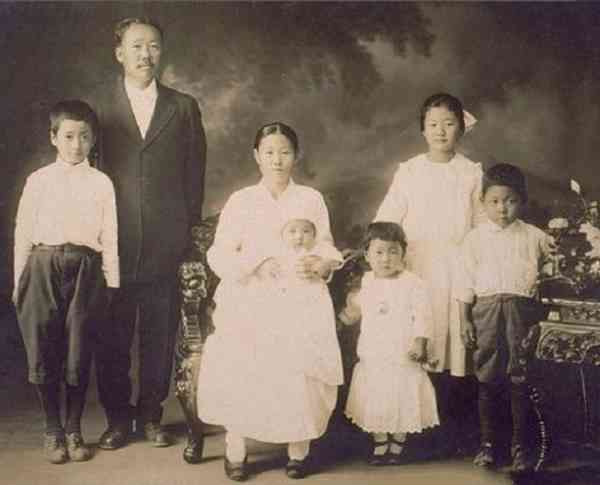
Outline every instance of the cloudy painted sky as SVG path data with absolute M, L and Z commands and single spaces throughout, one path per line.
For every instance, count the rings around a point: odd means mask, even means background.
M 195 96 L 202 110 L 209 143 L 206 214 L 217 212 L 232 191 L 257 180 L 258 174 L 251 153 L 255 130 L 266 121 L 283 120 L 297 129 L 304 155 L 295 177 L 325 192 L 337 236 L 344 240 L 352 225 L 368 221 L 374 215 L 398 163 L 426 149 L 417 125 L 420 103 L 433 92 L 447 91 L 459 96 L 480 122 L 462 141 L 462 152 L 487 166 L 500 160 L 517 164 L 526 169 L 534 198 L 548 207 L 573 177 L 590 193 L 600 196 L 599 77 L 600 5 L 563 3 L 392 3 L 376 2 L 162 3 L 129 2 L 115 3 L 56 3 L 0 3 L 0 57 L 3 61 L 0 78 L 4 93 L 0 115 L 1 200 L 2 244 L 9 247 L 16 202 L 27 173 L 51 160 L 46 121 L 48 107 L 60 98 L 84 96 L 119 73 L 113 56 L 112 25 L 122 17 L 145 14 L 155 17 L 167 32 L 162 78 L 165 83 Z

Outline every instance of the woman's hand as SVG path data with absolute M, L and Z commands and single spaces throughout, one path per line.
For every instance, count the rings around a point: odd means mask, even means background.
M 416 337 L 408 353 L 409 358 L 415 362 L 423 363 L 427 362 L 427 339 L 420 337 Z
M 282 273 L 281 267 L 277 260 L 273 258 L 268 258 L 259 265 L 254 272 L 258 279 L 263 281 L 268 280 L 275 280 L 280 278 Z

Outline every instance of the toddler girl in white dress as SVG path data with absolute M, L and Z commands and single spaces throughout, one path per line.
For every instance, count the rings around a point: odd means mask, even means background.
M 401 458 L 407 433 L 418 433 L 425 429 L 439 424 L 435 393 L 427 373 L 420 364 L 427 362 L 427 343 L 432 333 L 430 304 L 423 280 L 402 267 L 407 243 L 402 229 L 396 223 L 376 222 L 368 226 L 366 258 L 372 270 L 363 276 L 360 290 L 349 295 L 346 307 L 339 316 L 345 324 L 351 324 L 361 318 L 361 330 L 357 350 L 359 361 L 355 366 L 345 411 L 347 417 L 364 430 L 372 434 L 374 442 L 373 453 L 369 460 L 372 465 L 397 464 L 402 462 Z

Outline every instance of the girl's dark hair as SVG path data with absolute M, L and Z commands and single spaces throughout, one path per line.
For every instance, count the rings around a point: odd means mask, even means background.
M 261 127 L 257 132 L 254 144 L 254 148 L 258 150 L 261 141 L 270 134 L 280 134 L 286 137 L 291 143 L 295 153 L 297 154 L 299 150 L 299 144 L 296 132 L 289 126 L 281 122 L 272 122 Z
M 484 174 L 482 182 L 482 197 L 484 196 L 489 188 L 493 186 L 502 186 L 509 187 L 519 195 L 523 203 L 527 202 L 528 198 L 525 176 L 519 168 L 513 165 L 506 163 L 501 163 L 493 166 L 487 170 Z
M 157 30 L 160 35 L 162 41 L 164 36 L 161 26 L 157 22 L 152 19 L 148 17 L 140 17 L 138 18 L 126 18 L 118 22 L 115 26 L 114 30 L 114 34 L 115 48 L 121 45 L 124 36 L 126 32 L 130 26 L 138 24 L 151 26 Z
M 88 123 L 93 134 L 97 139 L 99 127 L 99 122 L 96 114 L 92 108 L 85 102 L 80 100 L 62 100 L 55 104 L 50 111 L 49 116 L 51 132 L 56 135 L 62 122 L 66 120 L 78 121 Z
M 390 242 L 396 242 L 400 244 L 404 252 L 406 251 L 407 243 L 405 234 L 401 226 L 396 223 L 390 222 L 373 222 L 367 228 L 364 243 L 365 250 L 367 250 L 372 240 L 377 239 Z
M 431 108 L 443 106 L 453 113 L 454 113 L 458 120 L 461 133 L 465 133 L 465 125 L 463 109 L 463 105 L 459 99 L 447 93 L 437 93 L 426 99 L 422 106 L 420 116 L 420 125 L 421 131 L 424 131 L 425 125 L 425 120 L 427 113 Z

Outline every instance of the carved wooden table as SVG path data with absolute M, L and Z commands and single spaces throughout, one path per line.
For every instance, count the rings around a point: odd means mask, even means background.
M 600 302 L 555 299 L 543 301 L 551 307 L 547 320 L 540 324 L 540 333 L 535 352 L 537 363 L 536 382 L 544 396 L 544 406 L 550 427 L 555 440 L 561 440 L 599 444 L 600 430 Z

